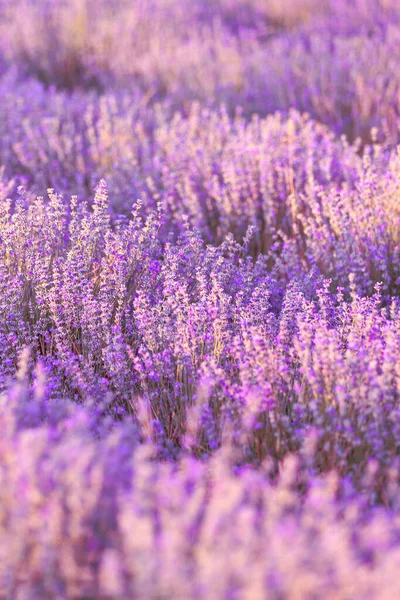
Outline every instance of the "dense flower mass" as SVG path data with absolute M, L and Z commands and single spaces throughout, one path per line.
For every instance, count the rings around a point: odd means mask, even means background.
M 154 599 L 390 600 L 400 596 L 400 171 L 400 4 L 391 0 L 0 0 L 0 597 L 15 599 Z

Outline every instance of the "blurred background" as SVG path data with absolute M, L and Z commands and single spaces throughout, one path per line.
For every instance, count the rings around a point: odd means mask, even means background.
M 399 130 L 399 35 L 400 5 L 396 0 L 114 0 L 2 0 L 0 11 L 2 72 L 10 71 L 18 78 L 33 78 L 47 87 L 71 91 L 79 89 L 101 92 L 118 89 L 141 94 L 146 103 L 166 99 L 177 108 L 197 99 L 208 106 L 223 103 L 232 111 L 239 105 L 248 114 L 298 108 L 354 140 L 357 136 L 369 141 L 371 127 L 378 127 L 381 138 L 397 142 Z

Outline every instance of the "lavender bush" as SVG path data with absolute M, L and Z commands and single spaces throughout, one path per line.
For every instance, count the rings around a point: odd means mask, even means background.
M 0 0 L 0 425 L 0 596 L 9 599 L 241 598 L 246 599 L 391 599 L 399 596 L 400 536 L 400 255 L 399 54 L 400 10 L 396 0 L 253 0 L 75 1 Z

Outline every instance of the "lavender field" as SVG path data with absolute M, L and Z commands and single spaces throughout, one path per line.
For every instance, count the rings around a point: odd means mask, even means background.
M 0 600 L 396 600 L 400 591 L 400 0 L 0 0 Z

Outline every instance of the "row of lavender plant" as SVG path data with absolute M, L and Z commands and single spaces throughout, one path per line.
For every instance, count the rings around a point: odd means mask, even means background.
M 11 213 L 9 201 L 3 201 L 0 229 L 1 291 L 1 380 L 5 390 L 16 369 L 18 354 L 26 346 L 31 349 L 33 362 L 39 360 L 49 377 L 49 401 L 67 397 L 94 408 L 101 405 L 103 414 L 130 415 L 135 422 L 147 413 L 154 440 L 165 457 L 175 457 L 188 444 L 196 455 L 204 456 L 220 446 L 224 428 L 233 426 L 243 461 L 260 463 L 267 455 L 279 461 L 286 453 L 298 450 L 307 431 L 314 427 L 320 444 L 316 470 L 335 468 L 358 477 L 373 457 L 386 469 L 395 457 L 400 440 L 398 394 L 399 306 L 395 297 L 389 302 L 382 296 L 380 283 L 371 298 L 359 296 L 354 272 L 349 277 L 349 296 L 313 269 L 305 276 L 291 278 L 289 284 L 279 277 L 279 269 L 270 269 L 268 257 L 261 254 L 255 262 L 247 253 L 251 230 L 240 245 L 229 235 L 220 246 L 205 246 L 199 234 L 187 225 L 177 238 L 165 236 L 162 210 L 143 221 L 139 215 L 140 202 L 134 207 L 130 221 L 110 224 L 106 183 L 100 182 L 91 211 L 74 197 L 68 206 L 51 190 L 48 205 L 40 197 L 25 209 L 21 197 Z M 29 406 L 21 407 L 21 419 L 29 419 Z
M 21 427 L 19 415 L 21 404 L 33 402 L 41 406 L 46 388 L 42 371 L 38 368 L 34 389 L 30 390 L 27 380 L 28 356 L 25 352 L 21 360 L 17 384 L 2 398 L 0 453 L 0 531 L 0 587 L 2 596 L 8 598 L 92 598 L 107 600 L 131 598 L 288 598 L 391 599 L 400 592 L 398 579 L 400 526 L 398 516 L 380 508 L 370 508 L 368 496 L 381 478 L 375 464 L 371 465 L 363 480 L 363 488 L 368 494 L 359 496 L 334 473 L 322 478 L 310 475 L 308 464 L 315 452 L 315 439 L 309 438 L 301 456 L 288 456 L 282 464 L 278 485 L 271 482 L 271 467 L 267 464 L 260 470 L 233 468 L 234 456 L 229 440 L 211 461 L 205 464 L 186 455 L 178 464 L 155 461 L 153 445 L 139 442 L 136 429 L 126 423 L 98 442 L 91 433 L 93 424 L 87 412 L 64 403 L 62 413 L 53 406 L 48 416 L 53 424 L 27 428 Z M 398 511 L 400 498 L 397 483 L 397 467 L 388 472 L 387 497 Z
M 362 151 L 356 141 L 351 147 L 344 138 L 337 140 L 328 129 L 294 110 L 286 118 L 278 112 L 263 119 L 255 116 L 249 121 L 240 113 L 231 119 L 225 109 L 211 110 L 194 103 L 185 115 L 164 104 L 151 108 L 144 106 L 141 99 L 115 94 L 89 98 L 79 93 L 72 96 L 46 92 L 39 84 L 20 86 L 17 106 L 7 84 L 2 87 L 3 117 L 1 126 L 0 156 L 3 167 L 3 186 L 10 191 L 23 183 L 30 201 L 50 187 L 90 200 L 99 179 L 105 177 L 111 189 L 113 214 L 128 214 L 135 199 L 142 199 L 142 214 L 149 214 L 161 203 L 169 232 L 182 232 L 182 214 L 186 215 L 191 226 L 199 230 L 207 243 L 221 243 L 229 233 L 240 242 L 250 226 L 254 230 L 249 249 L 255 257 L 262 252 L 279 271 L 279 277 L 288 280 L 295 274 L 306 273 L 313 267 L 347 290 L 349 273 L 353 273 L 359 293 L 372 294 L 375 282 L 382 282 L 384 295 L 397 293 L 400 275 L 398 262 L 399 216 L 397 198 L 399 191 L 399 160 L 397 151 L 388 144 L 367 146 Z

